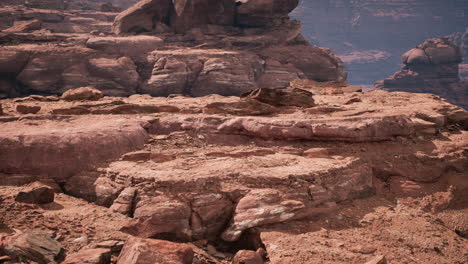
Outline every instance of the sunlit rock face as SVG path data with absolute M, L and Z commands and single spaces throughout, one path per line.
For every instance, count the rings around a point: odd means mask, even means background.
M 365 63 L 361 60 L 344 61 L 350 72 L 350 82 L 359 84 L 366 83 L 371 84 L 375 81 L 381 79 L 398 70 L 400 66 L 400 55 L 427 39 L 433 37 L 442 37 L 455 32 L 464 32 L 468 24 L 468 1 L 458 0 L 450 0 L 444 1 L 430 0 L 326 0 L 307 1 L 303 0 L 292 15 L 303 23 L 303 34 L 314 44 L 330 48 L 339 55 L 349 55 L 353 53 L 366 51 L 366 54 L 377 54 Z M 387 52 L 390 56 L 382 56 L 380 52 L 375 51 Z

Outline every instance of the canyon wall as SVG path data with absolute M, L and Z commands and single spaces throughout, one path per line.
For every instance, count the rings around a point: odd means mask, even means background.
M 443 1 L 431 0 L 304 0 L 292 15 L 303 22 L 303 34 L 314 44 L 331 48 L 336 53 L 342 57 L 350 73 L 350 82 L 358 84 L 370 84 L 389 75 L 400 68 L 400 55 L 427 39 L 433 37 L 442 37 L 457 32 L 464 32 L 468 24 L 468 0 L 449 0 Z

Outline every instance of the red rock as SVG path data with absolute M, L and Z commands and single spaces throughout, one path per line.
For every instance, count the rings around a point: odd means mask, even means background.
M 386 256 L 380 255 L 382 256 L 377 256 L 366 262 L 365 264 L 386 264 L 387 262 L 386 258 L 384 257 Z
M 70 255 L 66 257 L 66 259 L 62 262 L 60 263 L 65 264 L 105 264 L 110 263 L 111 257 L 111 253 L 110 249 L 102 248 L 98 248 L 94 249 L 86 249 Z
M 68 101 L 87 100 L 95 101 L 101 99 L 103 96 L 102 92 L 94 88 L 90 87 L 80 87 L 82 88 L 78 88 L 66 91 L 61 97 L 64 100 Z
M 137 189 L 132 187 L 128 187 L 124 189 L 114 201 L 110 209 L 115 212 L 118 212 L 125 215 L 130 215 L 132 212 L 134 205 L 134 199 L 136 195 Z
M 19 261 L 27 260 L 36 262 L 41 264 L 54 263 L 63 259 L 63 250 L 59 242 L 52 239 L 49 234 L 32 232 L 27 232 L 25 233 L 19 233 L 7 238 L 4 242 L 4 252 L 14 260 Z
M 237 252 L 232 261 L 232 264 L 263 264 L 264 262 L 262 258 L 257 252 L 248 250 L 241 250 Z
M 17 24 L 7 29 L 3 30 L 3 32 L 26 32 L 36 30 L 40 30 L 42 25 L 42 23 L 40 20 L 34 19 L 36 20 L 27 21 L 20 23 Z
M 283 193 L 277 190 L 269 189 L 258 190 L 253 190 L 239 201 L 236 207 L 233 219 L 228 228 L 223 233 L 221 238 L 226 241 L 234 241 L 238 240 L 244 230 L 258 226 L 269 224 L 278 223 L 303 218 L 318 213 L 309 205 L 310 201 L 306 192 L 288 193 Z
M 283 106 L 312 107 L 315 106 L 315 102 L 313 98 L 313 94 L 305 90 L 294 88 L 285 89 L 283 90 L 279 89 L 259 88 L 243 94 L 242 93 L 241 97 L 249 99 L 257 100 L 263 103 L 279 107 Z
M 15 201 L 24 203 L 43 204 L 52 203 L 54 200 L 55 193 L 53 189 L 47 186 L 36 186 L 38 185 L 31 187 L 29 190 L 25 191 L 19 192 L 15 199 Z
M 203 112 L 207 114 L 221 114 L 242 115 L 248 115 L 252 116 L 261 115 L 269 115 L 274 113 L 278 111 L 275 107 L 261 102 L 256 100 L 249 99 L 245 99 L 238 102 L 228 103 L 221 103 L 217 102 L 215 103 L 211 103 L 205 106 Z
M 91 110 L 85 107 L 79 106 L 73 106 L 75 107 L 63 108 L 53 109 L 51 112 L 52 114 L 57 115 L 86 115 L 91 113 Z
M 329 158 L 330 156 L 329 150 L 325 148 L 312 148 L 307 150 L 302 154 L 306 157 L 311 158 Z
M 133 32 L 139 33 L 144 32 L 152 32 L 157 30 L 162 26 L 164 30 L 164 21 L 168 20 L 171 12 L 172 4 L 171 0 L 143 0 L 123 12 L 116 17 L 113 26 L 112 32 L 116 34 L 121 34 Z
M 136 152 L 132 152 L 124 154 L 121 159 L 127 161 L 144 161 L 149 160 L 151 156 L 151 152 L 149 151 L 134 151 Z
M 0 144 L 0 172 L 19 173 L 26 172 L 36 174 L 45 174 L 52 178 L 56 177 L 64 179 L 82 170 L 93 166 L 98 163 L 111 158 L 117 158 L 126 152 L 141 148 L 148 138 L 148 134 L 142 126 L 141 121 L 132 121 L 120 118 L 98 117 L 89 117 L 83 118 L 79 117 L 63 121 L 57 120 L 48 122 L 43 126 L 29 126 L 26 121 L 2 123 L 0 127 L 0 140 L 4 143 Z M 22 140 L 18 140 L 18 133 L 21 133 Z
M 142 237 L 153 238 L 159 235 L 171 236 L 175 239 L 184 240 L 189 240 L 191 236 L 190 222 L 191 208 L 185 203 L 173 198 L 165 196 L 158 196 L 152 198 L 140 200 L 135 206 L 134 215 L 134 220 L 130 221 L 127 225 L 122 228 L 123 231 L 132 235 Z
M 17 105 L 16 107 L 16 111 L 22 114 L 35 114 L 39 112 L 41 108 L 40 106 L 21 105 L 20 105 Z
M 145 239 L 134 237 L 130 237 L 126 242 L 119 256 L 117 264 L 152 264 L 156 263 L 161 264 L 192 264 L 194 253 L 191 247 L 187 245 L 175 243 L 167 241 L 151 239 Z

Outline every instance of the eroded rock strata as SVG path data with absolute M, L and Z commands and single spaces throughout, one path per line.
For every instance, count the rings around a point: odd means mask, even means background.
M 273 263 L 461 263 L 466 260 L 467 214 L 468 112 L 435 95 L 384 91 L 362 92 L 362 87 L 348 86 L 342 62 L 329 50 L 308 45 L 300 33 L 300 23 L 288 19 L 288 13 L 298 5 L 297 1 L 176 1 L 142 1 L 125 12 L 66 11 L 8 7 L 0 37 L 0 95 L 0 138 L 0 263 L 128 264 Z M 410 70 L 440 68 L 446 81 L 455 82 L 460 55 L 454 45 L 441 41 L 434 41 L 404 56 Z M 30 1 L 47 5 L 55 1 Z M 76 1 L 77 6 L 92 1 Z M 110 4 L 105 10 L 116 11 Z
M 75 101 L 37 96 L 1 101 L 4 114 L 0 131 L 1 185 L 14 187 L 1 187 L 3 208 L 1 222 L 10 228 L 23 229 L 32 225 L 44 230 L 53 230 L 71 260 L 87 255 L 80 251 L 95 248 L 94 259 L 118 259 L 118 252 L 97 250 L 100 244 L 123 243 L 128 235 L 141 238 L 127 241 L 120 255 L 120 263 L 136 254 L 169 263 L 175 259 L 184 264 L 194 254 L 195 263 L 229 263 L 234 248 L 256 250 L 265 246 L 265 259 L 275 263 L 314 263 L 323 257 L 324 251 L 336 247 L 337 255 L 327 259 L 332 263 L 353 259 L 363 261 L 381 253 L 393 262 L 405 259 L 405 254 L 392 252 L 393 247 L 400 247 L 385 237 L 373 237 L 372 248 L 367 248 L 367 244 L 346 239 L 334 228 L 345 227 L 356 236 L 383 221 L 404 221 L 391 227 L 430 244 L 414 250 L 412 256 L 421 259 L 440 256 L 426 251 L 435 241 L 427 242 L 422 230 L 414 230 L 406 219 L 406 213 L 392 214 L 392 201 L 399 201 L 398 211 L 426 215 L 426 220 L 437 216 L 422 212 L 432 209 L 450 225 L 452 217 L 465 211 L 443 211 L 466 203 L 467 135 L 468 113 L 434 95 L 379 91 L 367 92 L 346 92 L 345 88 L 315 87 L 314 106 L 271 106 L 275 112 L 248 114 L 251 104 L 267 104 L 256 99 L 213 95 L 195 98 L 180 96 L 161 98 L 135 94 L 128 98 L 106 97 L 93 101 Z M 17 192 L 30 190 L 29 183 L 41 182 L 62 193 L 56 194 L 55 201 L 64 208 L 51 211 L 52 205 L 25 208 L 23 203 L 13 201 Z M 452 228 L 437 226 L 437 234 L 451 241 L 450 247 L 442 247 L 448 258 L 456 262 L 465 257 L 454 253 L 455 247 L 467 247 L 455 232 L 466 230 L 466 223 L 458 222 Z M 289 249 L 283 242 L 292 245 L 317 234 L 326 246 L 314 246 L 318 257 L 301 251 L 295 256 L 284 256 Z M 189 246 L 167 244 L 154 253 L 138 250 L 137 243 L 163 243 L 153 239 L 187 242 Z M 79 219 L 74 214 L 77 210 L 90 213 L 93 220 L 101 214 L 112 216 L 95 222 L 82 222 L 78 230 L 67 232 Z M 16 104 L 40 106 L 38 114 L 22 115 L 16 111 Z M 366 224 L 358 224 L 365 203 L 369 212 L 381 206 Z M 300 228 L 302 235 L 285 235 L 281 240 L 277 234 L 283 230 Z M 446 193 L 444 200 L 425 203 L 436 191 Z M 229 108 L 243 108 L 237 102 L 250 101 L 241 115 Z M 324 237 L 314 226 L 323 226 L 334 240 Z M 69 222 L 58 230 L 54 227 L 65 214 Z M 421 207 L 409 202 L 405 206 L 403 197 L 415 197 Z M 225 106 L 213 113 L 213 104 Z M 342 91 L 330 94 L 328 88 Z M 78 203 L 70 196 L 82 198 Z M 301 91 L 301 96 L 312 96 Z

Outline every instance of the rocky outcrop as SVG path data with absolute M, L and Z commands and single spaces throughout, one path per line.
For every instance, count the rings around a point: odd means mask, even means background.
M 45 173 L 56 179 L 64 179 L 83 169 L 91 167 L 102 162 L 116 157 L 131 150 L 139 148 L 144 144 L 147 138 L 147 134 L 139 121 L 135 122 L 123 119 L 93 119 L 86 118 L 65 121 L 56 120 L 41 129 L 22 123 L 12 123 L 2 124 L 2 133 L 0 137 L 1 144 L 0 158 L 2 162 L 0 166 L 0 171 L 6 173 L 31 173 L 38 174 Z M 107 145 L 112 142 L 112 149 Z M 64 135 L 59 131 L 66 131 Z M 17 134 L 21 130 L 21 137 Z
M 153 96 L 167 96 L 171 94 L 183 94 L 193 96 L 203 96 L 211 94 L 237 95 L 259 88 L 286 89 L 294 79 L 308 79 L 322 82 L 329 81 L 346 81 L 347 74 L 342 62 L 330 50 L 309 45 L 301 35 L 300 22 L 289 20 L 288 13 L 297 6 L 298 1 L 252 1 L 235 4 L 232 0 L 222 1 L 200 0 L 184 1 L 144 0 L 123 12 L 114 20 L 114 32 L 122 35 L 110 36 L 95 30 L 89 35 L 68 35 L 43 33 L 22 34 L 8 33 L 3 39 L 6 43 L 33 42 L 34 45 L 10 45 L 0 51 L 0 80 L 3 84 L 0 93 L 4 98 L 33 93 L 60 95 L 68 90 L 86 86 L 93 87 L 110 96 L 127 96 L 137 93 L 149 94 Z M 72 32 L 65 29 L 59 29 L 54 25 L 70 25 L 77 32 L 84 30 L 92 31 L 89 27 L 112 18 L 111 14 L 98 12 L 45 10 L 41 9 L 4 10 L 11 18 L 10 24 L 19 19 L 35 18 L 42 23 L 43 29 L 58 32 Z M 145 35 L 123 36 L 129 34 L 158 34 L 158 36 Z
M 134 237 L 130 237 L 125 243 L 117 262 L 119 264 L 150 264 L 154 263 L 167 264 L 191 264 L 193 260 L 194 254 L 192 249 L 189 245 L 179 244 L 166 241 L 151 239 L 143 239 Z
M 380 82 L 376 83 L 376 87 L 396 91 L 404 91 L 424 93 L 433 93 L 448 99 L 450 101 L 463 107 L 468 107 L 467 101 L 468 97 L 468 83 L 460 80 L 459 75 L 459 65 L 462 61 L 462 51 L 452 42 L 445 38 L 439 39 L 429 39 L 415 48 L 407 52 L 402 56 L 402 60 L 405 65 L 400 71 Z
M 371 84 L 386 77 L 400 68 L 400 55 L 429 37 L 441 37 L 457 32 L 464 32 L 468 24 L 466 17 L 468 12 L 468 1 L 450 0 L 443 2 L 435 0 L 343 0 L 337 1 L 321 0 L 319 1 L 302 1 L 298 8 L 292 13 L 293 17 L 302 21 L 303 27 L 303 33 L 313 44 L 330 48 L 343 59 L 348 70 L 351 74 L 349 81 L 354 84 Z

